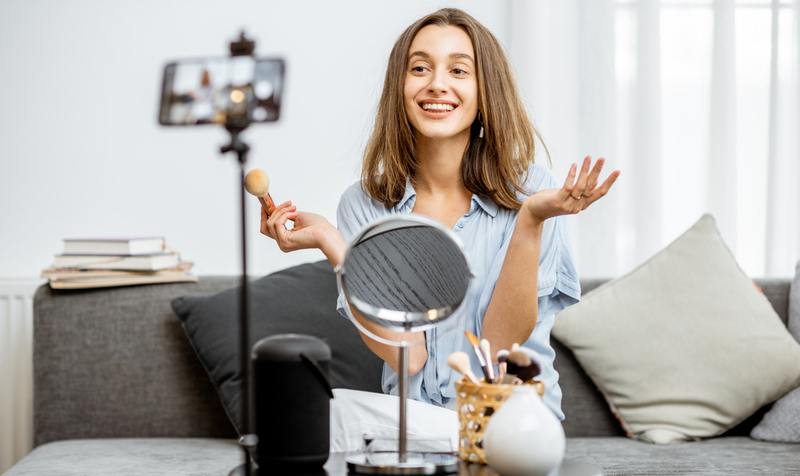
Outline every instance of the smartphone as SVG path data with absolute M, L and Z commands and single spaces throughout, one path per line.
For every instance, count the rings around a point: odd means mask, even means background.
M 274 58 L 255 58 L 251 56 L 228 57 L 185 60 L 166 64 L 164 68 L 162 92 L 159 113 L 159 123 L 163 125 L 187 125 L 272 122 L 279 119 L 285 71 L 284 60 Z

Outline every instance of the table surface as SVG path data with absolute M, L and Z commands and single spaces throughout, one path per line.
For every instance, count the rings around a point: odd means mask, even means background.
M 561 466 L 548 476 L 603 476 L 604 474 L 601 469 L 585 463 L 569 460 L 564 460 Z M 348 475 L 346 460 L 348 454 L 344 453 L 331 453 L 323 471 L 307 476 L 344 476 Z M 491 468 L 485 465 L 475 464 L 470 464 L 462 461 L 460 463 L 458 473 L 452 473 L 458 476 L 502 476 Z

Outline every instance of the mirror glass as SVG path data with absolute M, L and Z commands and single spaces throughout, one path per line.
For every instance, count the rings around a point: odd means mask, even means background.
M 462 245 L 454 234 L 436 221 L 417 215 L 404 215 L 399 217 L 391 217 L 375 222 L 359 233 L 351 242 L 339 273 L 339 283 L 350 303 L 362 316 L 384 328 L 395 331 L 416 332 L 437 326 L 453 314 L 465 298 L 471 281 L 472 273 Z

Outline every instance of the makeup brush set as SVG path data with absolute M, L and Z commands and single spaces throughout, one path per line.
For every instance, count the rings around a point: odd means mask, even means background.
M 477 385 L 487 384 L 520 385 L 533 379 L 540 374 L 542 359 L 539 353 L 513 343 L 511 350 L 503 349 L 497 352 L 496 357 L 498 364 L 498 370 L 495 374 L 490 344 L 486 339 L 479 340 L 472 332 L 464 331 L 472 346 L 482 371 L 484 378 L 483 382 L 472 372 L 469 357 L 465 352 L 457 351 L 448 356 L 447 362 L 450 367 L 462 374 L 464 378 Z
M 514 344 L 510 350 L 503 349 L 497 352 L 495 358 L 498 363 L 496 374 L 489 342 L 485 339 L 481 340 L 467 330 L 465 333 L 474 351 L 484 377 L 479 379 L 472 370 L 469 355 L 465 352 L 458 351 L 448 355 L 447 364 L 465 377 L 455 382 L 455 388 L 457 392 L 457 410 L 460 424 L 459 435 L 459 459 L 473 463 L 487 463 L 484 447 L 484 430 L 489 424 L 492 417 L 510 396 L 515 389 L 524 390 L 532 387 L 540 398 L 544 392 L 544 383 L 533 379 L 540 374 L 542 366 L 542 358 L 537 352 Z

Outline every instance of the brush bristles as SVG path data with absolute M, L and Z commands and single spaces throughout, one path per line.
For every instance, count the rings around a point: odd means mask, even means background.
M 520 347 L 519 350 L 527 355 L 531 360 L 535 364 L 541 366 L 543 363 L 542 355 L 532 349 L 525 347 Z
M 517 350 L 508 354 L 507 359 L 508 368 L 507 369 L 508 374 L 514 374 L 523 381 L 527 381 L 535 377 L 540 374 L 541 370 L 540 364 L 531 360 L 529 356 L 524 352 Z
M 469 356 L 464 352 L 458 351 L 450 354 L 447 359 L 447 364 L 454 370 L 460 373 L 475 384 L 479 383 L 473 372 L 471 370 Z
M 525 367 L 529 366 L 532 362 L 530 358 L 524 353 L 520 351 L 512 351 L 507 355 L 506 360 L 509 366 L 509 372 L 512 366 L 521 367 Z
M 465 374 L 469 371 L 471 371 L 469 358 L 467 354 L 463 352 L 457 351 L 449 355 L 447 359 L 447 364 L 452 368 L 461 374 Z
M 478 348 L 480 347 L 480 344 L 478 338 L 474 335 L 468 331 L 464 331 L 465 334 L 473 347 Z
M 505 363 L 508 355 L 510 353 L 507 349 L 502 349 L 497 352 L 496 356 L 498 363 Z
M 270 181 L 268 175 L 262 169 L 252 169 L 247 174 L 244 181 L 245 189 L 251 194 L 257 197 L 265 197 L 268 193 Z
M 491 352 L 490 348 L 491 349 L 489 341 L 486 339 L 481 339 L 480 344 L 480 348 L 483 352 L 487 353 Z

